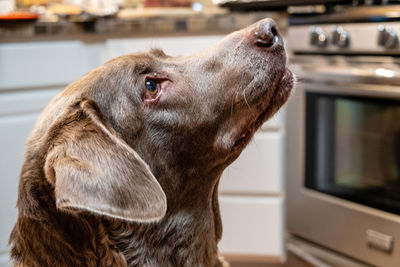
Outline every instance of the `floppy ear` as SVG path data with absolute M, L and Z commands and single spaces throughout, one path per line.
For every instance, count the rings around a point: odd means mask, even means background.
M 45 174 L 47 179 L 54 187 L 57 208 L 77 211 L 84 210 L 103 215 L 131 221 L 144 222 L 159 220 L 166 214 L 166 197 L 160 185 L 153 175 L 148 166 L 134 150 L 109 126 L 103 121 L 96 105 L 93 100 L 83 100 L 71 108 L 64 117 L 57 121 L 50 131 L 51 135 L 48 140 L 50 145 L 45 164 Z

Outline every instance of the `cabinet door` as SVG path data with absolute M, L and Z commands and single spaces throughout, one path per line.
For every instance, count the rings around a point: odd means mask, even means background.
M 16 204 L 17 192 L 20 171 L 23 162 L 26 139 L 31 131 L 40 112 L 51 99 L 55 95 L 61 90 L 59 89 L 34 92 L 22 92 L 16 93 L 0 94 L 0 177 L 1 181 L 0 194 L 0 215 L 2 219 L 0 221 L 0 254 L 8 252 L 8 238 L 17 216 Z M 3 259 L 0 255 L 0 264 Z
M 283 211 L 282 213 L 283 202 L 280 197 L 256 197 L 234 196 L 220 196 L 220 204 L 223 227 L 223 235 L 219 245 L 220 252 L 229 260 L 255 262 L 253 261 L 270 262 L 278 262 L 282 261 L 284 256 L 283 241 Z
M 7 251 L 7 241 L 11 230 L 16 219 L 17 211 L 15 207 L 16 203 L 17 191 L 20 171 L 23 162 L 24 148 L 25 141 L 31 130 L 37 118 L 38 114 L 32 114 L 34 115 L 10 116 L 0 118 L 0 134 L 1 146 L 2 148 L 0 154 L 0 174 L 2 181 L 2 185 L 0 188 L 0 215 L 2 218 L 0 221 L 0 252 L 4 252 Z
M 244 150 L 237 160 L 230 165 L 224 172 L 221 178 L 220 187 L 220 193 L 225 194 L 247 194 L 270 195 L 277 195 L 281 194 L 282 188 L 282 155 L 283 151 L 282 144 L 283 140 L 281 132 L 258 132 L 251 142 Z

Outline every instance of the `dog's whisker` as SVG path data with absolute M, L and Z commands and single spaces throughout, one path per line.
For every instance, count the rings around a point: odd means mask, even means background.
M 246 87 L 243 91 L 243 98 L 245 103 L 248 108 L 248 109 L 250 112 L 250 113 L 254 120 L 258 119 L 257 118 L 257 117 L 250 105 L 247 100 L 246 95 Z
M 231 102 L 231 111 L 230 116 L 232 116 L 234 111 L 234 107 L 237 97 L 239 93 L 237 92 L 235 92 Z

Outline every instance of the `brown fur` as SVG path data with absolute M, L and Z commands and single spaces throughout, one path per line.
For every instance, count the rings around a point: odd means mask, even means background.
M 218 183 L 222 172 L 241 152 L 259 126 L 275 112 L 288 98 L 294 80 L 285 66 L 286 58 L 282 43 L 270 48 L 256 46 L 255 38 L 272 21 L 264 20 L 228 36 L 210 49 L 191 57 L 168 57 L 160 50 L 123 56 L 101 66 L 70 85 L 48 105 L 38 120 L 27 144 L 25 161 L 21 173 L 18 201 L 19 218 L 10 236 L 11 256 L 16 266 L 226 266 L 218 257 L 217 244 L 223 234 L 218 202 Z M 156 80 L 162 91 L 158 100 L 144 85 L 149 80 Z

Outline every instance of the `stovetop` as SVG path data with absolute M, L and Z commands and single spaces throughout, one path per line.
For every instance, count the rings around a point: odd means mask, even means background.
M 335 13 L 313 16 L 307 16 L 297 15 L 290 18 L 288 37 L 289 48 L 296 53 L 323 54 L 370 55 L 381 55 L 400 56 L 400 45 L 399 41 L 400 27 L 400 6 L 380 6 L 378 7 L 350 8 L 339 13 Z

